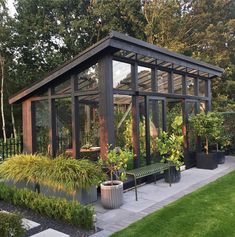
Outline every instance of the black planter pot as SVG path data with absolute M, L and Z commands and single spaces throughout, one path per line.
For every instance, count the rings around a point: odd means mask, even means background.
M 217 160 L 217 154 L 215 153 L 208 153 L 210 154 L 202 153 L 198 153 L 196 154 L 197 168 L 204 169 L 208 169 L 212 170 L 218 167 Z
M 217 157 L 217 163 L 220 164 L 224 164 L 225 162 L 225 152 L 223 151 L 216 151 Z
M 176 166 L 171 166 L 170 169 L 170 176 L 169 174 L 169 170 L 165 170 L 164 173 L 165 182 L 169 183 L 172 182 L 170 183 L 175 183 L 179 182 L 181 178 L 181 174 L 180 170 L 178 170 L 174 167 Z
M 196 166 L 196 152 L 194 151 L 185 151 L 184 154 L 184 162 L 186 169 L 189 169 Z

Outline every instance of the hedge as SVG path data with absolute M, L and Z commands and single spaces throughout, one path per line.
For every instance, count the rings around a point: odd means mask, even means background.
M 46 197 L 45 195 L 31 191 L 25 188 L 23 189 L 18 189 L 15 187 L 10 187 L 0 182 L 0 200 L 4 200 L 4 201 L 12 203 L 14 205 L 23 207 L 28 208 L 40 214 L 45 215 L 54 219 L 62 220 L 69 223 L 84 229 L 91 229 L 93 225 L 93 217 L 94 211 L 91 206 L 82 206 L 79 202 L 75 201 L 67 201 L 66 199 L 51 197 Z
M 0 236 L 3 237 L 7 237 L 11 236 L 16 237 L 20 237 L 24 235 L 26 230 L 25 229 L 24 225 L 23 227 L 22 219 L 21 215 L 20 215 L 16 213 L 11 213 L 1 212 L 0 210 Z

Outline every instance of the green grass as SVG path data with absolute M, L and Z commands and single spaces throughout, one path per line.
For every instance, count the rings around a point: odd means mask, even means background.
M 231 173 L 204 187 L 192 193 L 157 211 L 134 223 L 125 229 L 112 235 L 112 237 L 127 237 L 134 236 L 132 237 L 144 236 L 151 237 L 149 236 L 164 237 L 200 237 L 230 237 L 235 236 L 235 172 L 231 172 Z

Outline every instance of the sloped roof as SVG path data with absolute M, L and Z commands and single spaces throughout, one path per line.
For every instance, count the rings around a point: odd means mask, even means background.
M 185 68 L 189 68 L 197 71 L 201 71 L 207 74 L 209 79 L 217 76 L 221 76 L 223 69 L 219 67 L 188 57 L 187 56 L 170 51 L 164 48 L 159 47 L 126 35 L 115 31 L 111 31 L 109 35 L 95 44 L 85 50 L 70 60 L 66 62 L 57 68 L 42 79 L 34 83 L 28 87 L 20 91 L 8 99 L 10 104 L 22 102 L 23 101 L 49 85 L 57 79 L 62 76 L 66 73 L 75 69 L 80 65 L 87 62 L 87 61 L 99 56 L 101 53 L 110 52 L 114 52 L 120 50 L 124 50 L 136 53 L 159 60 L 168 64 L 174 64 L 180 67 Z

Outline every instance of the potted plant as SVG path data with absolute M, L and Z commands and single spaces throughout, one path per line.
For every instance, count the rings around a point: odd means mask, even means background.
M 196 135 L 202 139 L 204 139 L 204 149 L 205 153 L 200 151 L 196 153 L 196 158 L 197 168 L 208 169 L 213 169 L 217 168 L 217 154 L 213 152 L 209 152 L 209 141 L 211 141 L 216 137 L 218 136 L 219 132 L 220 122 L 218 118 L 215 114 L 215 113 L 210 112 L 206 113 L 200 113 L 196 115 L 191 116 L 189 120 L 191 124 Z
M 174 134 L 174 133 L 170 134 L 164 131 L 163 131 L 161 135 L 161 137 L 157 138 L 156 143 L 157 141 L 157 147 L 159 152 L 162 157 L 161 163 L 162 162 L 166 162 L 170 163 L 171 167 L 170 168 L 170 174 L 169 176 L 169 171 L 165 171 L 165 181 L 168 182 L 175 183 L 180 181 L 181 177 L 180 168 L 183 164 L 182 160 L 183 156 L 183 136 Z
M 121 171 L 127 168 L 127 162 L 133 155 L 130 151 L 126 150 L 122 150 L 119 148 L 115 148 L 108 151 L 106 159 L 104 159 L 100 158 L 99 162 L 105 169 L 109 175 L 110 179 L 109 181 L 102 182 L 100 186 L 101 188 L 101 202 L 104 207 L 110 209 L 112 209 L 120 207 L 123 203 L 123 182 L 120 180 L 123 180 L 125 176 L 125 172 Z

